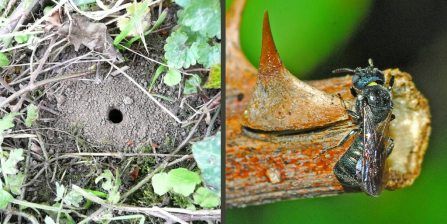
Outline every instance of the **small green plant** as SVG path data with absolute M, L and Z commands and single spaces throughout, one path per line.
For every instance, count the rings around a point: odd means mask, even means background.
M 221 132 L 219 131 L 216 135 L 212 137 L 208 137 L 201 141 L 197 142 L 192 145 L 192 151 L 195 159 L 198 165 L 202 172 L 202 177 L 204 184 L 209 190 L 215 194 L 220 197 L 221 195 Z M 203 190 L 202 192 L 204 195 L 205 193 Z
M 216 64 L 221 64 L 221 45 L 216 41 L 221 39 L 220 8 L 220 2 L 217 0 L 202 1 L 196 0 L 176 0 L 176 3 L 184 9 L 177 12 L 179 18 L 177 26 L 167 39 L 164 47 L 165 51 L 165 57 L 170 68 L 164 79 L 164 83 L 170 86 L 177 85 L 181 80 L 181 75 L 177 70 L 181 68 L 187 68 L 198 63 L 203 65 L 205 68 L 209 68 Z M 192 93 L 191 89 L 185 92 Z
M 213 194 L 207 188 L 200 187 L 195 191 L 197 185 L 201 183 L 202 181 L 200 177 L 197 173 L 190 171 L 184 168 L 179 168 L 171 170 L 168 174 L 164 172 L 154 175 L 152 179 L 152 184 L 155 194 L 162 195 L 170 191 L 177 194 L 187 197 L 193 196 L 193 199 L 189 200 L 205 208 L 212 208 L 218 206 L 220 203 L 220 198 Z M 186 207 L 191 209 L 195 208 L 190 202 Z M 183 201 L 179 203 L 184 204 Z M 183 200 L 182 198 L 177 200 Z
M 6 66 L 9 65 L 10 61 L 9 60 L 4 53 L 0 53 L 0 67 Z

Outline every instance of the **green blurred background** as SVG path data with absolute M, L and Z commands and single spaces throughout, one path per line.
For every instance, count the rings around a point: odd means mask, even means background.
M 241 32 L 241 46 L 248 59 L 257 67 L 260 58 L 262 22 L 265 10 L 269 11 L 272 33 L 279 53 L 285 65 L 291 73 L 302 79 L 321 79 L 345 75 L 330 73 L 333 69 L 345 67 L 349 68 L 366 67 L 368 58 L 372 58 L 376 67 L 380 69 L 397 68 L 411 74 L 418 89 L 428 98 L 432 115 L 432 133 L 420 175 L 412 186 L 394 191 L 386 191 L 378 198 L 372 198 L 363 193 L 349 194 L 330 197 L 293 200 L 258 206 L 226 210 L 226 223 L 236 224 L 241 223 L 447 223 L 447 158 L 446 143 L 447 131 L 445 127 L 447 119 L 447 4 L 442 1 L 355 1 L 351 0 L 341 1 L 328 0 L 316 1 L 299 1 L 285 0 L 279 1 L 254 0 L 248 1 L 243 17 Z M 227 10 L 232 1 L 226 1 Z

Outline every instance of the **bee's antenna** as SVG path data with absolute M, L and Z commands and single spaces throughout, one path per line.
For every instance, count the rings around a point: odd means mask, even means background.
M 352 69 L 346 68 L 339 68 L 341 69 L 336 69 L 332 71 L 332 73 L 336 73 L 349 72 L 355 73 L 356 71 Z

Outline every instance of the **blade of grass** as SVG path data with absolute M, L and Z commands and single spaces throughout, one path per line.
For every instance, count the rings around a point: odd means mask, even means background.
M 153 96 L 166 100 L 170 102 L 174 102 L 174 99 L 171 98 L 163 95 L 157 94 L 150 94 Z
M 148 91 L 150 94 L 151 88 L 152 90 L 153 85 L 159 76 L 166 68 L 166 66 L 162 65 L 161 66 L 160 65 L 156 71 L 150 86 Z
M 156 28 L 165 20 L 168 10 L 167 8 L 166 8 L 159 17 L 155 24 L 154 24 L 152 28 L 144 33 L 144 36 L 148 35 L 150 33 Z M 130 47 L 132 43 L 136 41 L 137 40 L 141 39 L 141 36 L 138 36 L 133 38 L 125 44 L 126 47 Z

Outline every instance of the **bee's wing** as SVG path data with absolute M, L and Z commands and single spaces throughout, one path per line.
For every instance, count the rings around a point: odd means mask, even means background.
M 367 194 L 371 196 L 378 197 L 386 187 L 388 180 L 388 168 L 386 158 L 386 150 L 388 142 L 388 129 L 391 118 L 391 111 L 385 120 L 376 125 L 373 121 L 373 116 L 369 104 L 362 107 L 363 113 L 363 135 L 364 133 L 363 140 L 364 145 L 363 154 L 361 160 L 360 174 L 361 178 L 360 185 L 362 190 Z

